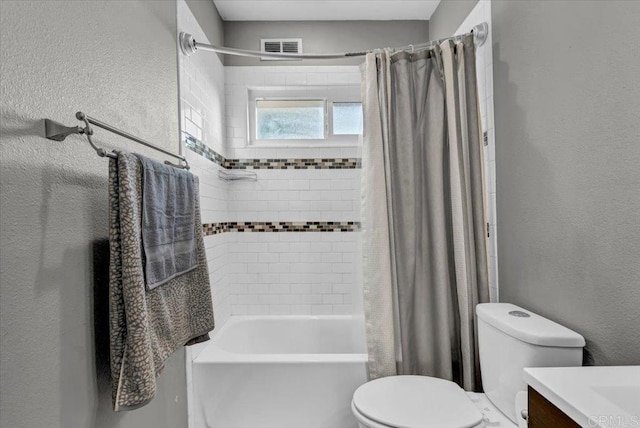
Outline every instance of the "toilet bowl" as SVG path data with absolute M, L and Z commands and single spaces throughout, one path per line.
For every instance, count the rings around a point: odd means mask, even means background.
M 450 381 L 427 376 L 394 376 L 377 379 L 360 386 L 354 393 L 352 401 L 352 411 L 361 428 L 459 428 L 492 427 L 508 428 L 525 427 L 527 423 L 523 416 L 526 406 L 526 385 L 522 378 L 522 370 L 526 367 L 549 367 L 580 366 L 582 362 L 582 352 L 585 342 L 582 336 L 554 322 L 511 304 L 501 303 L 491 303 L 477 305 L 479 354 L 484 394 L 466 392 L 456 384 Z

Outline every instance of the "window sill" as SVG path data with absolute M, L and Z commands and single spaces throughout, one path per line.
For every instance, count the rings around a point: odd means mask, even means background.
M 245 148 L 252 148 L 259 149 L 263 148 L 267 149 L 280 148 L 312 148 L 316 149 L 321 148 L 358 148 L 362 146 L 361 141 L 349 142 L 316 142 L 313 140 L 272 140 L 274 141 L 263 142 L 265 141 L 257 142 L 253 142 L 245 146 Z

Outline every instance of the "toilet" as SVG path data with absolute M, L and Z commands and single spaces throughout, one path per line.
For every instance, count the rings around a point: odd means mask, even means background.
M 526 409 L 526 385 L 522 377 L 523 368 L 530 367 L 582 366 L 582 351 L 586 341 L 581 335 L 552 321 L 517 306 L 505 303 L 477 304 L 479 353 L 484 393 L 466 392 L 453 382 L 433 377 L 408 375 L 387 377 L 374 380 L 359 387 L 354 393 L 351 406 L 360 428 L 421 428 L 526 427 L 526 420 L 523 414 Z

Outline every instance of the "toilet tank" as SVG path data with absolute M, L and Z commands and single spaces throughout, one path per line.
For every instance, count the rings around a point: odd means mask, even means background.
M 517 306 L 506 303 L 487 303 L 477 305 L 479 353 L 483 388 L 486 395 L 498 409 L 516 423 L 515 398 L 517 392 L 526 390 L 526 385 L 523 379 L 523 369 L 529 367 L 557 367 L 582 365 L 582 353 L 585 341 L 581 335 L 559 324 Z

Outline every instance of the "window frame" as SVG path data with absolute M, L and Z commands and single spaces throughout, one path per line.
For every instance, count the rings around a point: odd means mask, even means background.
M 358 147 L 362 141 L 362 135 L 355 135 L 333 134 L 333 103 L 361 103 L 359 85 L 335 85 L 318 87 L 311 86 L 301 87 L 253 87 L 247 88 L 247 131 L 246 139 L 247 147 L 274 147 L 278 148 L 289 147 L 305 147 L 312 148 L 335 147 Z M 324 139 L 257 139 L 257 101 L 324 101 Z

